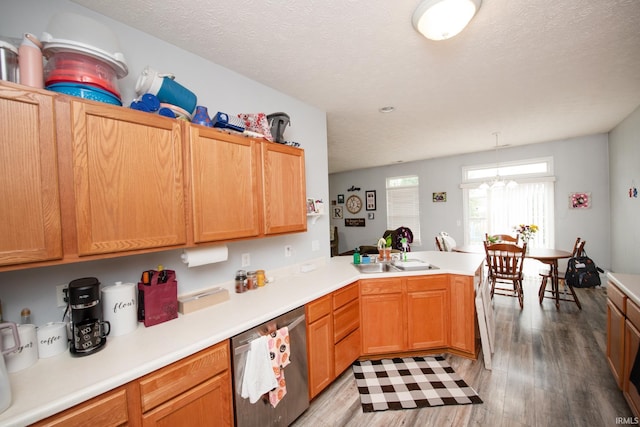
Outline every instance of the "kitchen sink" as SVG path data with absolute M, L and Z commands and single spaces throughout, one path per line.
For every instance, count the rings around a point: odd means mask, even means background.
M 386 262 L 379 262 L 381 263 L 361 264 L 351 264 L 358 269 L 360 273 L 378 273 L 393 272 L 397 272 L 401 271 L 390 263 Z
M 407 259 L 409 260 L 402 261 L 382 262 L 366 264 L 351 264 L 358 269 L 360 273 L 386 273 L 408 271 L 420 271 L 438 269 L 438 267 L 418 259 Z

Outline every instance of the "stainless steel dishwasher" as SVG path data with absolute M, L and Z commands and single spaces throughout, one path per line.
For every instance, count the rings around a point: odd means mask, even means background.
M 304 307 L 300 307 L 231 338 L 233 367 L 235 426 L 242 427 L 288 426 L 309 407 L 306 338 L 306 327 Z M 290 346 L 290 364 L 284 368 L 287 392 L 275 408 L 266 399 L 260 399 L 254 404 L 241 397 L 241 386 L 247 355 L 251 341 L 285 326 L 289 328 Z

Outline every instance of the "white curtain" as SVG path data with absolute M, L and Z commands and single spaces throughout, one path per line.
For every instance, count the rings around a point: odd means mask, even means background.
M 484 190 L 478 189 L 467 189 L 467 238 L 470 244 L 480 244 L 484 239 L 485 233 L 492 234 L 510 234 L 515 235 L 514 227 L 520 224 L 534 224 L 539 227 L 539 231 L 529 243 L 529 247 L 554 248 L 554 208 L 553 204 L 554 196 L 554 182 L 547 181 L 545 182 L 524 182 L 513 188 L 501 187 Z

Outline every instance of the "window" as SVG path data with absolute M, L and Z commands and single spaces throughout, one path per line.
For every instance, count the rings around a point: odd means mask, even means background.
M 393 177 L 386 178 L 387 219 L 387 229 L 394 230 L 400 227 L 407 227 L 413 232 L 413 245 L 420 245 L 420 225 L 419 202 L 419 177 L 415 176 Z
M 554 247 L 554 182 L 552 158 L 526 160 L 505 164 L 488 166 L 484 165 L 463 168 L 463 178 L 466 182 L 462 185 L 464 198 L 465 244 L 481 244 L 486 234 L 514 234 L 513 228 L 519 224 L 535 224 L 539 226 L 539 233 L 528 243 L 532 247 Z M 518 185 L 514 187 L 506 186 L 494 186 L 487 189 L 477 188 L 484 182 L 491 182 L 496 176 L 516 181 Z

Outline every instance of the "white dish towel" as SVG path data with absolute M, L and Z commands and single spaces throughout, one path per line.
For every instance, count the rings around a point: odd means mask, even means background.
M 275 388 L 278 384 L 273 370 L 268 347 L 268 336 L 262 336 L 250 342 L 250 350 L 248 351 L 242 384 L 241 396 L 249 399 L 252 404 L 256 402 L 264 394 Z

